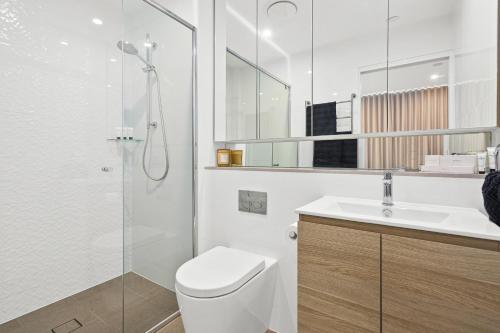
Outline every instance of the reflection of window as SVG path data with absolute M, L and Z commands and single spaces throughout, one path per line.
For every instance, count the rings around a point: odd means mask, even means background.
M 392 132 L 443 129 L 449 128 L 450 111 L 449 106 L 449 58 L 445 57 L 412 63 L 371 71 L 361 73 L 362 96 L 361 103 L 361 131 L 365 133 L 378 132 Z M 444 153 L 445 149 L 443 137 L 437 136 L 420 137 L 379 138 L 366 140 L 364 150 L 365 166 L 369 168 L 403 168 L 416 170 L 422 164 L 426 155 L 440 155 Z
M 382 94 L 362 96 L 361 126 L 363 133 L 380 132 L 415 131 L 420 130 L 443 129 L 448 127 L 448 88 L 445 86 Z M 443 138 L 438 136 L 420 137 L 376 138 L 367 140 L 365 148 L 365 160 L 368 168 L 403 168 L 416 170 L 422 164 L 426 155 L 442 155 L 444 150 Z

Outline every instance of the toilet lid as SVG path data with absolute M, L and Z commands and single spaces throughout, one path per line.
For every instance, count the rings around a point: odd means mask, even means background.
M 220 296 L 228 294 L 236 290 L 242 286 L 265 268 L 265 258 L 261 256 L 244 251 L 223 247 L 216 247 L 187 262 L 180 267 L 176 274 L 176 286 L 177 290 L 186 295 L 201 298 L 207 298 Z

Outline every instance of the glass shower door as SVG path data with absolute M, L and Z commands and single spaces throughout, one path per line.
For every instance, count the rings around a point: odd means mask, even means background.
M 124 229 L 125 233 L 124 268 L 124 331 L 128 333 L 135 332 L 144 332 L 163 322 L 179 310 L 175 295 L 175 274 L 178 267 L 193 257 L 193 221 L 194 217 L 193 170 L 193 36 L 192 31 L 158 9 L 142 1 L 125 0 L 124 7 L 126 28 L 123 48 L 124 74 L 123 96 L 124 108 L 124 127 L 133 139 L 125 144 L 124 175 Z

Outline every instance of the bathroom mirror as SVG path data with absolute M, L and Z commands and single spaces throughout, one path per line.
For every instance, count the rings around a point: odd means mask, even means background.
M 325 137 L 340 139 L 339 135 L 364 135 L 370 133 L 445 131 L 492 128 L 497 127 L 497 80 L 498 0 L 293 0 L 289 1 L 257 0 L 214 0 L 215 16 L 215 109 L 214 140 L 220 142 L 235 142 L 243 140 L 262 141 L 284 138 Z

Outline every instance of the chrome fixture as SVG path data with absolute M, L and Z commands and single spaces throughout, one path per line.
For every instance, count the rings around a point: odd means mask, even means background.
M 495 159 L 495 171 L 499 171 L 499 167 L 498 158 L 500 151 L 500 143 L 498 146 L 497 144 L 494 155 Z
M 393 184 L 392 179 L 392 173 L 390 172 L 384 172 L 383 185 L 383 203 L 381 203 L 385 206 L 392 206 L 394 205 L 393 201 L 393 197 L 392 184 Z
M 150 40 L 150 35 L 147 33 L 144 45 L 146 49 L 146 58 L 142 57 L 134 44 L 126 41 L 120 41 L 117 43 L 117 47 L 126 54 L 133 55 L 146 65 L 142 70 L 147 74 L 146 85 L 146 91 L 148 103 L 147 112 L 147 121 L 146 126 L 147 132 L 142 157 L 142 165 L 145 175 L 150 179 L 154 181 L 162 181 L 167 177 L 169 170 L 169 163 L 165 119 L 161 97 L 160 79 L 156 68 L 152 63 L 152 53 L 156 48 L 156 43 Z M 146 157 L 152 134 L 152 129 L 155 130 L 159 127 L 158 121 L 152 121 L 153 96 L 152 89 L 152 77 L 151 73 L 153 73 L 156 79 L 158 107 L 160 118 L 160 123 L 162 131 L 162 136 L 165 160 L 165 168 L 160 177 L 155 177 L 151 175 L 146 166 Z

